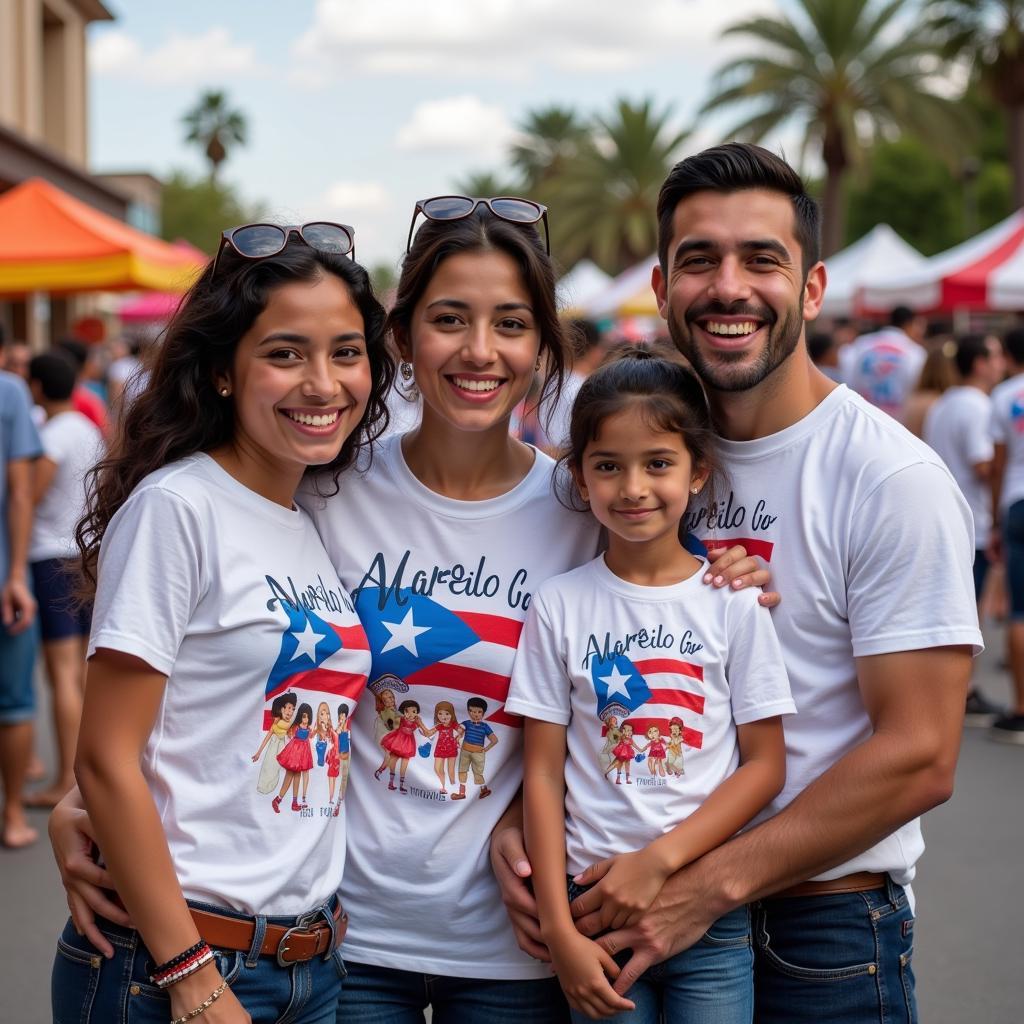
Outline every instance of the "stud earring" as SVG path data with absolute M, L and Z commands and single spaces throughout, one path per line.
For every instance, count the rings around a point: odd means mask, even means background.
M 226 386 L 222 386 L 219 390 L 219 394 L 223 397 L 227 397 L 230 393 L 230 389 Z
M 400 374 L 404 382 L 410 382 L 413 378 L 413 369 L 411 365 L 408 361 L 402 361 L 399 368 Z
M 700 487 L 691 487 L 691 493 L 695 495 L 699 493 L 700 491 Z

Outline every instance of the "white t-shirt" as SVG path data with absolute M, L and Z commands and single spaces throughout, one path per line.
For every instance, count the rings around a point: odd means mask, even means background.
M 548 447 L 559 450 L 569 441 L 572 409 L 581 388 L 587 377 L 581 373 L 571 372 L 565 376 L 561 390 L 556 399 L 541 405 L 538 418 L 545 435 L 544 440 Z
M 971 512 L 942 461 L 903 427 L 840 385 L 803 419 L 778 433 L 748 442 L 716 441 L 717 451 L 730 477 L 711 506 L 705 498 L 685 516 L 684 526 L 705 541 L 727 539 L 770 561 L 774 586 L 784 598 L 773 614 L 798 714 L 786 723 L 787 775 L 785 788 L 762 816 L 778 812 L 849 751 L 872 735 L 872 726 L 859 692 L 855 657 L 965 644 L 982 650 L 972 576 L 974 544 Z M 874 846 L 817 877 L 829 879 L 860 871 L 890 872 L 897 883 L 908 884 L 923 848 L 919 819 L 914 819 Z
M 978 479 L 973 467 L 979 463 L 990 462 L 993 456 L 993 443 L 990 435 L 992 407 L 990 398 L 977 387 L 959 386 L 948 389 L 931 405 L 924 422 L 923 439 L 943 459 L 964 495 L 973 515 L 976 546 L 981 549 L 987 545 L 992 524 L 991 489 L 987 480 Z
M 102 434 L 89 419 L 80 413 L 72 410 L 58 414 L 44 423 L 39 432 L 45 456 L 57 466 L 50 486 L 35 510 L 28 561 L 75 558 L 78 553 L 74 538 L 75 527 L 85 510 L 85 475 L 104 453 Z
M 876 332 L 860 336 L 840 350 L 839 359 L 840 378 L 851 388 L 872 404 L 898 419 L 902 417 L 907 396 L 916 388 L 927 354 L 924 348 L 912 340 L 904 331 L 890 326 Z
M 345 861 L 345 809 L 335 816 L 343 780 L 331 777 L 330 732 L 315 729 L 322 712 L 336 725 L 339 704 L 353 711 L 365 686 L 370 660 L 366 636 L 307 514 L 266 500 L 231 477 L 211 458 L 200 453 L 163 468 L 144 479 L 112 519 L 103 539 L 89 653 L 105 647 L 135 655 L 169 678 L 141 764 L 161 818 L 184 896 L 248 913 L 295 916 L 327 900 L 339 887 Z M 275 698 L 291 697 L 291 712 L 283 708 L 275 731 Z M 297 784 L 300 810 L 292 810 L 292 782 Z M 272 801 L 286 784 L 285 795 L 276 808 Z
M 1006 463 L 1000 498 L 1000 510 L 1004 511 L 1012 504 L 1024 498 L 1024 374 L 1020 374 L 998 385 L 991 394 L 992 410 L 990 433 L 995 442 L 1006 446 Z
M 521 719 L 504 710 L 516 647 L 531 595 L 544 579 L 590 560 L 597 550 L 598 530 L 590 515 L 565 509 L 553 494 L 553 461 L 538 451 L 528 475 L 507 494 L 483 501 L 460 501 L 438 495 L 419 482 L 404 461 L 399 436 L 384 441 L 365 475 L 352 471 L 342 479 L 340 493 L 323 501 L 303 496 L 341 578 L 355 600 L 374 655 L 369 685 L 377 702 L 376 714 L 370 694 L 353 724 L 348 858 L 342 895 L 351 917 L 343 955 L 356 962 L 454 977 L 526 979 L 550 977 L 550 968 L 519 951 L 489 861 L 489 834 L 522 785 Z M 374 776 L 385 760 L 385 741 L 393 754 L 411 750 L 401 793 L 402 757 L 396 757 L 394 790 L 389 789 L 390 770 Z M 410 699 L 418 704 L 421 724 L 401 724 L 397 706 Z M 487 704 L 481 724 L 473 723 L 467 701 L 481 697 Z M 454 721 L 430 736 L 425 734 L 443 721 L 445 701 L 454 709 Z M 464 773 L 466 798 L 455 800 Z
M 768 611 L 757 604 L 757 590 L 715 590 L 702 583 L 703 569 L 673 586 L 649 587 L 632 584 L 613 574 L 601 555 L 586 565 L 545 583 L 534 596 L 515 664 L 507 710 L 532 718 L 567 726 L 566 799 L 567 870 L 574 875 L 600 859 L 640 849 L 687 818 L 739 765 L 736 726 L 795 711 L 780 648 Z

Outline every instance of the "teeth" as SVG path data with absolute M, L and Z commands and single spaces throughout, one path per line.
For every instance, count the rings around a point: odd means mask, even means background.
M 705 329 L 710 333 L 718 335 L 745 335 L 753 333 L 758 329 L 758 325 L 752 322 L 736 323 L 727 323 L 709 322 L 705 325 Z
M 334 410 L 333 412 L 321 415 L 317 415 L 288 411 L 285 414 L 294 421 L 304 425 L 316 427 L 324 427 L 332 425 L 337 421 L 339 414 L 338 410 Z
M 485 380 L 471 379 L 455 377 L 454 380 L 457 386 L 466 390 L 481 392 L 487 392 L 495 390 L 500 386 L 502 382 L 497 380 Z

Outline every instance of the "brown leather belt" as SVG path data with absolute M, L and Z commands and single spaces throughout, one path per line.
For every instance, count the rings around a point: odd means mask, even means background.
M 298 923 L 291 927 L 268 923 L 263 941 L 259 951 L 260 955 L 275 955 L 280 966 L 307 961 L 319 955 L 326 959 L 341 943 L 347 929 L 348 917 L 338 900 L 333 912 L 334 924 L 333 935 L 332 929 L 319 911 L 297 918 Z M 191 908 L 190 912 L 200 935 L 211 947 L 246 952 L 251 949 L 256 927 L 251 919 L 239 919 Z
M 813 880 L 803 882 L 773 894 L 769 898 L 782 898 L 834 894 L 852 893 L 876 890 L 885 887 L 888 877 L 885 873 L 863 871 L 834 879 L 818 881 Z

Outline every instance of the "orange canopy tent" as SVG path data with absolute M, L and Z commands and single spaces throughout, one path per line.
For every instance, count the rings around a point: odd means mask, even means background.
M 0 295 L 18 295 L 32 292 L 67 293 L 100 290 L 150 289 L 178 293 L 186 290 L 202 267 L 204 260 L 98 211 L 42 179 L 29 179 L 0 196 Z

